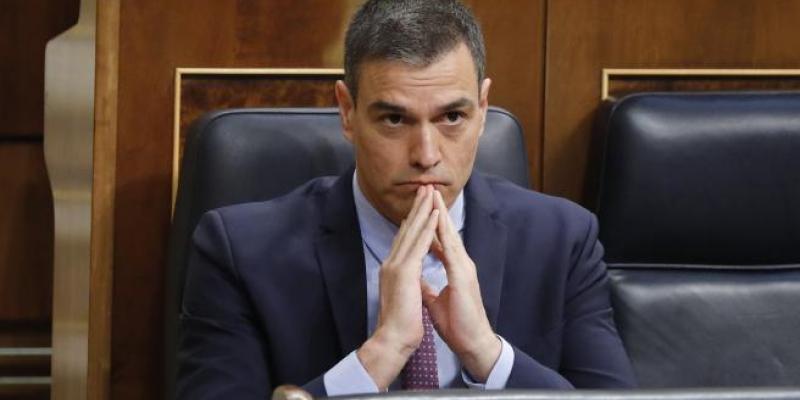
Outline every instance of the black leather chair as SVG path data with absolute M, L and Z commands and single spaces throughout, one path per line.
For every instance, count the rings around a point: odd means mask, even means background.
M 166 388 L 167 398 L 172 398 L 174 387 L 177 324 L 191 234 L 203 213 L 210 209 L 237 203 L 267 200 L 284 194 L 312 178 L 327 175 L 338 175 L 353 164 L 352 146 L 343 137 L 337 108 L 318 109 L 238 109 L 215 112 L 206 115 L 193 124 L 186 142 L 169 246 L 170 256 L 166 279 Z M 521 127 L 511 114 L 499 108 L 490 108 L 487 117 L 485 132 L 480 141 L 475 167 L 483 172 L 502 176 L 524 187 L 529 187 L 528 165 Z
M 637 94 L 620 100 L 611 111 L 598 211 L 600 233 L 610 270 L 617 324 L 642 387 L 674 387 L 800 385 L 800 93 L 670 94 Z

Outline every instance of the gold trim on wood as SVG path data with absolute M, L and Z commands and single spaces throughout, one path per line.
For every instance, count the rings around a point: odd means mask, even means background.
M 181 91 L 182 81 L 187 75 L 204 76 L 254 76 L 277 77 L 312 77 L 316 76 L 323 77 L 341 77 L 344 73 L 344 69 L 330 68 L 188 68 L 180 67 L 175 69 L 174 90 L 173 142 L 173 157 L 171 209 L 173 213 L 176 200 L 179 176 L 180 164 L 180 129 Z
M 627 69 L 606 68 L 602 69 L 601 92 L 601 100 L 606 101 L 609 97 L 610 82 L 613 78 L 622 76 L 627 77 L 635 76 L 648 77 L 712 77 L 716 76 L 725 77 L 737 76 L 748 77 L 800 77 L 800 69 Z

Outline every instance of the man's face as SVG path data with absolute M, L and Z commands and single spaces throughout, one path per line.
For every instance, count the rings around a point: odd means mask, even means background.
M 356 107 L 345 85 L 341 81 L 336 83 L 336 94 L 340 109 L 345 136 L 354 145 L 359 186 L 367 198 L 384 216 L 399 225 L 411 208 L 418 186 L 431 183 L 441 192 L 449 208 L 470 177 L 476 154 L 479 137 L 483 131 L 488 103 L 490 80 L 486 79 L 479 90 L 473 59 L 466 45 L 461 44 L 427 67 L 417 67 L 400 62 L 380 60 L 363 62 L 360 66 L 358 98 Z

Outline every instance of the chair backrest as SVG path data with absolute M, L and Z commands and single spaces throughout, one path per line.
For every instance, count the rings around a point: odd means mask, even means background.
M 168 399 L 172 396 L 177 325 L 191 235 L 202 214 L 210 209 L 237 203 L 267 200 L 289 192 L 294 188 L 315 177 L 340 174 L 354 164 L 352 147 L 343 136 L 338 110 L 334 108 L 310 109 L 236 109 L 213 112 L 200 118 L 191 128 L 186 142 L 180 175 L 180 180 L 169 246 L 170 256 L 166 280 L 166 387 Z M 483 172 L 501 176 L 523 187 L 529 187 L 529 171 L 521 126 L 509 112 L 495 107 L 489 107 L 484 133 L 480 140 L 475 168 Z
M 639 379 L 644 387 L 666 387 L 800 385 L 800 170 L 800 93 L 750 93 L 719 94 L 640 94 L 621 99 L 611 111 L 598 211 L 600 231 L 612 280 L 612 293 L 618 327 Z

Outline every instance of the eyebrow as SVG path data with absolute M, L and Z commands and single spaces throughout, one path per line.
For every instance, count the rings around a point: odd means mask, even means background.
M 459 99 L 445 105 L 439 108 L 439 112 L 445 112 L 463 108 L 474 108 L 474 102 L 466 97 L 463 97 Z
M 389 112 L 401 114 L 407 113 L 407 108 L 402 106 L 385 101 L 380 100 L 370 104 L 367 109 L 371 112 Z M 466 97 L 463 97 L 438 108 L 440 113 L 463 108 L 470 108 L 474 107 L 474 102 Z
M 385 101 L 380 100 L 370 104 L 367 109 L 371 112 L 378 112 L 382 111 L 402 114 L 406 113 L 407 109 L 405 107 L 390 103 Z

